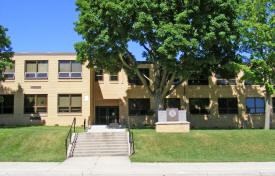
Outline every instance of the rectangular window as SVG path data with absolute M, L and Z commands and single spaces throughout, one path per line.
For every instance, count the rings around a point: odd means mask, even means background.
M 201 79 L 196 79 L 188 80 L 188 85 L 209 85 L 209 81 L 207 77 L 206 78 L 204 77 L 199 78 Z
M 219 75 L 217 73 L 216 77 L 217 79 L 217 83 L 216 81 L 217 85 L 236 85 L 236 80 L 234 79 L 227 79 L 223 78 Z
M 237 98 L 219 98 L 218 101 L 218 108 L 219 114 L 238 114 L 238 105 Z
M 12 114 L 14 111 L 14 95 L 0 95 L 1 99 L 3 100 L 0 104 L 0 114 Z
M 272 105 L 274 115 L 275 113 L 275 97 L 273 97 L 272 100 L 272 104 L 273 106 Z
M 264 98 L 258 98 L 252 97 L 254 98 L 246 98 L 246 112 L 249 114 L 262 114 L 266 111 L 265 110 Z
M 59 79 L 81 79 L 82 77 L 82 67 L 81 63 L 79 63 L 73 60 L 60 60 L 59 63 L 59 74 L 58 72 Z
M 82 95 L 80 94 L 62 94 L 58 95 L 58 112 L 60 112 L 79 113 L 82 111 Z
M 209 98 L 190 98 L 189 101 L 189 105 L 190 113 L 193 114 L 209 114 L 209 106 L 210 102 Z
M 112 74 L 114 75 L 110 75 L 110 81 L 118 81 L 118 74 Z
M 164 101 L 164 109 L 171 108 L 176 108 L 181 109 L 181 105 L 180 100 L 179 98 L 165 98 Z
M 25 79 L 48 79 L 48 61 L 42 60 L 38 60 L 36 61 L 26 61 L 25 70 Z
M 150 106 L 150 99 L 128 99 L 129 112 L 129 116 L 142 115 L 147 115 L 149 114 Z
M 28 94 L 24 95 L 24 112 L 25 114 L 34 113 L 47 113 L 47 95 L 45 94 Z
M 95 71 L 95 81 L 103 81 L 103 70 L 98 70 L 100 71 Z
M 5 71 L 3 73 L 3 78 L 4 76 L 6 80 L 14 80 L 15 78 L 15 72 L 14 74 L 15 70 L 15 63 L 13 60 L 13 67 L 7 66 L 5 67 Z
M 136 74 L 135 72 L 135 74 L 129 77 L 128 75 L 128 83 L 134 85 L 143 85 L 139 78 Z M 140 68 L 139 71 L 147 77 L 149 78 L 149 69 L 147 68 Z M 147 79 L 146 78 L 147 84 L 149 84 L 149 80 Z

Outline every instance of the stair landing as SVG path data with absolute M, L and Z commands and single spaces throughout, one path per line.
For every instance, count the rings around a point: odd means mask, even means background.
M 89 126 L 89 127 L 87 131 L 88 133 L 99 132 L 126 132 L 126 130 L 124 126 L 120 125 L 113 126 L 107 125 L 93 125 Z

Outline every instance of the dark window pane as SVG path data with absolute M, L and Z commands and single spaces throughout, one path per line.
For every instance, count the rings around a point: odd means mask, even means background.
M 209 114 L 209 102 L 210 104 L 209 98 L 190 98 L 189 101 L 189 105 L 190 113 L 193 114 Z
M 137 115 L 148 115 L 150 108 L 150 99 L 129 99 L 128 102 L 129 110 L 129 114 L 130 116 Z
M 129 77 L 128 75 L 128 83 L 131 84 L 138 85 L 142 85 L 142 83 L 139 78 L 136 74 L 133 75 Z M 139 71 L 147 77 L 149 78 L 149 69 L 147 68 L 140 68 Z M 146 78 L 147 84 L 149 84 L 149 80 L 147 79 Z
M 237 114 L 238 112 L 238 107 L 237 98 L 219 98 L 218 100 L 218 104 L 219 114 Z
M 254 98 L 246 98 L 246 112 L 250 114 L 261 114 L 265 112 L 264 98 L 258 98 L 252 97 Z
M 113 81 L 118 81 L 118 75 L 110 75 L 110 80 Z
M 167 98 L 165 99 L 164 100 L 164 109 L 171 108 L 176 108 L 181 109 L 181 105 L 180 100 L 179 98 Z
M 24 95 L 24 112 L 27 113 L 32 113 L 47 112 L 47 95 L 43 94 L 36 95 L 32 94 L 33 95 Z
M 0 114 L 12 114 L 14 109 L 14 95 L 0 95 L 2 97 L 3 101 L 4 102 L 0 103 Z
M 81 107 L 72 107 L 71 110 L 71 112 L 81 112 Z
M 199 80 L 188 80 L 188 85 L 208 85 L 209 83 L 208 79 L 203 80 L 201 79 Z
M 103 70 L 98 70 L 100 71 L 96 71 L 95 74 L 95 81 L 103 81 Z
M 59 112 L 69 112 L 69 107 L 59 107 Z
M 273 110 L 274 115 L 275 113 L 275 97 L 273 99 L 272 97 Z

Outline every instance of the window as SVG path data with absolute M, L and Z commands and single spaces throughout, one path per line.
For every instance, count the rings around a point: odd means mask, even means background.
M 118 74 L 114 74 L 116 75 L 110 75 L 110 81 L 118 81 Z
M 14 80 L 15 78 L 15 73 L 14 75 L 15 69 L 15 63 L 13 62 L 14 65 L 12 66 L 14 67 L 6 66 L 4 73 L 3 71 L 3 76 L 4 76 L 6 80 Z
M 149 114 L 150 106 L 150 99 L 128 99 L 129 112 L 129 116 L 140 115 L 147 115 Z
M 35 94 L 27 94 L 29 95 L 24 95 L 24 112 L 25 114 L 32 113 L 46 113 L 47 111 L 47 95 L 43 94 L 33 95 Z
M 219 114 L 238 114 L 238 107 L 237 98 L 219 98 L 218 101 L 218 108 Z
M 188 85 L 208 85 L 209 83 L 208 79 L 200 79 L 196 80 L 188 80 Z
M 275 112 L 275 97 L 273 97 L 272 100 L 272 104 L 273 106 L 272 105 L 273 111 L 274 114 Z
M 265 112 L 264 98 L 258 98 L 252 97 L 254 98 L 246 98 L 246 112 L 249 114 L 261 114 Z
M 82 109 L 82 95 L 80 94 L 61 94 L 59 95 L 58 96 L 58 112 L 67 112 L 76 113 L 80 113 Z
M 255 83 L 250 81 L 245 80 L 244 84 L 247 85 L 259 85 Z
M 95 74 L 95 81 L 103 81 L 103 70 L 98 70 L 100 71 L 96 71 Z
M 25 72 L 25 79 L 48 79 L 48 61 L 40 60 L 42 61 L 26 61 Z
M 234 79 L 227 79 L 223 78 L 219 75 L 218 74 L 216 75 L 217 81 L 217 85 L 236 85 L 236 80 Z
M 209 106 L 210 102 L 209 98 L 190 98 L 189 101 L 189 105 L 190 113 L 193 114 L 209 114 Z
M 14 111 L 14 95 L 0 95 L 0 96 L 2 99 L 3 100 L 1 104 L 0 102 L 0 114 L 12 114 Z
M 179 98 L 165 98 L 164 101 L 164 109 L 171 108 L 176 108 L 181 109 L 181 105 L 180 100 Z
M 82 78 L 82 67 L 81 63 L 79 63 L 73 60 L 60 60 L 59 63 L 59 79 L 77 79 Z
M 142 83 L 139 78 L 135 73 L 134 75 L 129 77 L 128 75 L 128 82 L 129 84 L 138 85 L 142 85 Z M 147 77 L 149 78 L 149 69 L 147 68 L 140 68 L 139 71 Z M 149 84 L 149 80 L 147 79 L 146 78 L 147 84 Z

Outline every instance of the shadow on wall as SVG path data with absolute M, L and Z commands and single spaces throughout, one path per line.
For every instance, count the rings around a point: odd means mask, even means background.
M 45 125 L 45 120 L 42 120 L 40 115 L 39 113 L 29 114 L 24 114 L 24 91 L 21 85 L 19 83 L 18 86 L 15 90 L 8 87 L 5 87 L 0 81 L 0 96 L 3 95 L 13 95 L 13 113 L 3 113 L 3 109 L 1 112 L 0 117 L 0 126 L 21 126 L 40 125 Z M 1 103 L 4 104 L 5 102 Z

